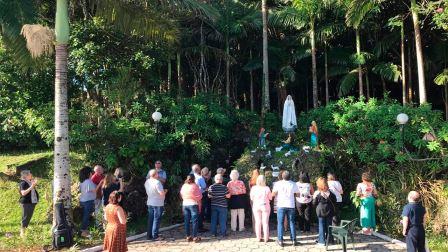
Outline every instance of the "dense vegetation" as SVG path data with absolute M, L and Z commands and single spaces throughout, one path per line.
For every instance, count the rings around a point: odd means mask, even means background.
M 55 75 L 56 66 L 66 66 L 67 70 L 70 149 L 84 155 L 86 164 L 103 163 L 109 171 L 121 165 L 135 178 L 145 174 L 154 160 L 162 159 L 169 175 L 168 186 L 175 191 L 193 161 L 214 168 L 219 165 L 230 166 L 240 155 L 246 145 L 255 142 L 255 134 L 262 125 L 271 132 L 271 147 L 278 146 L 285 137 L 281 131 L 277 114 L 281 114 L 283 101 L 289 93 L 293 96 L 300 117 L 296 145 L 303 144 L 307 137 L 307 127 L 312 119 L 319 122 L 322 144 L 320 154 L 312 157 L 308 163 L 319 174 L 331 169 L 342 177 L 345 188 L 353 188 L 363 170 L 372 170 L 383 196 L 379 216 L 382 230 L 396 235 L 400 209 L 407 191 L 416 188 L 425 192 L 425 204 L 433 209 L 446 205 L 446 159 L 448 128 L 441 109 L 448 119 L 448 50 L 447 46 L 448 16 L 448 1 L 387 0 L 277 0 L 207 1 L 185 0 L 163 1 L 133 0 L 49 0 L 0 0 L 0 150 L 5 153 L 15 150 L 48 149 L 55 143 L 55 121 L 62 106 L 55 102 L 55 81 L 60 84 L 61 77 Z M 70 24 L 70 37 L 65 41 L 46 28 L 32 27 L 45 34 L 31 44 L 30 30 L 21 31 L 23 24 L 38 24 L 54 28 L 57 15 L 55 9 L 56 3 L 68 3 L 68 17 L 58 19 Z M 431 229 L 434 234 L 446 234 L 446 208 L 431 212 Z M 51 55 L 55 45 L 63 44 L 68 52 L 68 64 L 57 63 Z M 249 170 L 260 161 L 250 155 L 251 145 L 235 165 Z M 399 112 L 406 112 L 412 118 L 406 126 L 403 143 L 395 118 Z M 169 195 L 171 215 L 179 214 L 175 193 Z M 163 114 L 162 121 L 156 126 L 150 115 L 157 110 Z M 429 142 L 422 140 L 425 133 L 433 133 L 438 139 Z M 284 159 L 283 153 L 274 153 L 275 160 L 281 156 L 285 163 L 292 162 L 296 156 Z
M 442 113 L 432 110 L 428 105 L 416 108 L 402 106 L 395 101 L 388 99 L 382 101 L 371 98 L 368 102 L 347 98 L 318 109 L 303 114 L 298 118 L 299 126 L 296 136 L 295 147 L 301 151 L 285 157 L 287 150 L 272 153 L 272 158 L 266 156 L 267 151 L 252 152 L 256 149 L 255 140 L 235 164 L 239 170 L 250 176 L 252 169 L 262 163 L 266 166 L 268 177 L 270 181 L 271 165 L 292 171 L 296 179 L 301 171 L 308 171 L 314 180 L 330 171 L 337 175 L 345 189 L 344 201 L 346 202 L 345 213 L 353 218 L 355 213 L 350 192 L 355 190 L 357 183 L 361 181 L 361 172 L 370 171 L 374 176 L 374 181 L 380 193 L 379 201 L 381 202 L 377 212 L 379 230 L 400 238 L 401 234 L 400 217 L 402 209 L 406 202 L 407 193 L 411 190 L 419 190 L 422 194 L 424 203 L 428 210 L 428 231 L 433 239 L 439 236 L 446 238 L 448 229 L 447 214 L 448 188 L 446 182 L 448 177 L 446 152 L 448 145 L 448 123 L 444 121 Z M 304 153 L 299 147 L 310 144 L 307 129 L 313 119 L 320 125 L 320 152 Z M 276 127 L 271 127 L 273 138 L 268 144 L 268 149 L 273 150 L 281 145 L 280 139 L 287 139 L 286 135 L 279 130 L 277 122 Z M 404 130 L 404 141 L 403 143 L 400 127 L 396 122 L 396 115 L 402 112 L 408 113 L 410 119 Z M 435 249 L 444 250 L 448 248 L 448 243 L 437 240 L 430 245 Z M 433 141 L 424 141 L 423 136 L 427 133 L 432 133 L 438 138 Z

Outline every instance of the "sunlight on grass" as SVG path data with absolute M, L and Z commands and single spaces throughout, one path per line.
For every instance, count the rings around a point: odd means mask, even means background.
M 51 220 L 49 217 L 49 209 L 51 209 L 51 192 L 52 170 L 53 159 L 52 158 L 52 152 L 47 151 L 25 154 L 26 153 L 5 155 L 0 156 L 0 197 L 2 200 L 0 202 L 0 250 L 22 249 L 24 248 L 32 250 L 42 248 L 42 246 L 51 244 Z M 38 185 L 37 189 L 40 195 L 40 200 L 36 207 L 34 214 L 27 232 L 26 241 L 25 243 L 19 236 L 21 217 L 21 210 L 18 201 L 19 197 L 18 188 L 19 177 L 14 174 L 16 165 L 24 165 L 31 170 L 38 180 Z M 77 154 L 71 154 L 71 163 L 73 172 L 77 171 L 84 164 L 84 156 Z M 31 162 L 29 168 L 26 164 Z M 9 165 L 10 169 L 6 169 Z

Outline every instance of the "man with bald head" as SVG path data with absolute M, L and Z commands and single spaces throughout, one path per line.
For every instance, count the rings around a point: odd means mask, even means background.
M 167 191 L 166 189 L 163 189 L 163 185 L 158 179 L 158 173 L 156 169 L 151 169 L 149 172 L 149 177 L 146 181 L 144 186 L 148 197 L 147 199 L 148 213 L 148 219 L 147 240 L 160 240 L 159 234 L 159 230 L 161 218 L 164 210 L 164 202 Z
M 415 191 L 411 191 L 408 195 L 408 204 L 404 208 L 402 214 L 403 234 L 406 238 L 407 251 L 412 252 L 425 252 L 425 235 L 424 220 L 426 211 L 421 202 L 419 193 Z

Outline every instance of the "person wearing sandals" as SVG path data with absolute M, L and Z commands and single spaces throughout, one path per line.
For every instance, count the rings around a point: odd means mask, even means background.
M 375 213 L 375 199 L 378 195 L 375 185 L 372 182 L 371 174 L 368 172 L 364 172 L 362 175 L 362 183 L 357 184 L 356 195 L 361 198 L 360 215 L 360 222 L 362 229 L 363 234 L 367 235 L 371 235 L 376 226 Z
M 20 196 L 19 202 L 21 206 L 22 210 L 22 219 L 21 223 L 20 236 L 24 238 L 26 228 L 27 228 L 32 217 L 35 207 L 38 202 L 39 198 L 39 194 L 35 188 L 37 184 L 37 180 L 33 178 L 32 173 L 28 170 L 22 170 L 21 173 L 21 180 L 19 184 Z
M 201 191 L 199 187 L 195 182 L 195 177 L 193 174 L 189 174 L 186 179 L 181 189 L 180 194 L 183 200 L 182 205 L 183 212 L 184 218 L 184 227 L 186 234 L 186 240 L 189 242 L 193 241 L 198 243 L 201 239 L 198 235 L 198 219 L 201 209 L 201 203 L 202 195 Z M 190 220 L 192 225 L 191 232 L 190 231 Z

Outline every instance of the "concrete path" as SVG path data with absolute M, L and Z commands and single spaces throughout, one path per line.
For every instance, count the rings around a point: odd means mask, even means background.
M 318 252 L 325 251 L 325 247 L 318 246 L 314 243 L 317 237 L 317 230 L 310 233 L 300 233 L 298 240 L 302 245 L 296 247 L 292 246 L 289 237 L 289 231 L 285 237 L 285 246 L 282 248 L 277 245 L 275 241 L 276 237 L 276 230 L 270 230 L 271 241 L 266 244 L 263 242 L 258 242 L 251 230 L 240 232 L 230 232 L 228 236 L 224 238 L 219 238 L 211 237 L 206 233 L 202 234 L 202 241 L 199 243 L 187 242 L 184 237 L 184 229 L 181 227 L 166 231 L 161 233 L 165 240 L 154 242 L 155 241 L 139 240 L 129 243 L 128 247 L 130 251 L 144 251 L 167 252 L 180 252 L 193 251 L 204 252 L 227 251 L 231 252 L 236 251 L 246 252 L 279 251 L 301 251 Z M 373 236 L 365 236 L 360 234 L 355 236 L 355 247 L 356 251 L 372 251 L 376 252 L 389 251 L 407 251 L 398 245 L 380 239 Z M 329 251 L 342 251 L 342 245 L 329 246 Z M 353 251 L 352 243 L 348 245 L 349 251 Z

